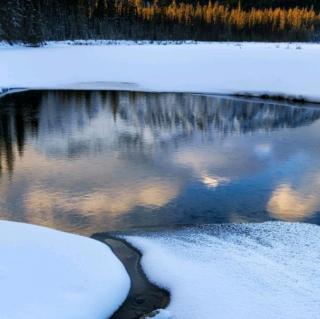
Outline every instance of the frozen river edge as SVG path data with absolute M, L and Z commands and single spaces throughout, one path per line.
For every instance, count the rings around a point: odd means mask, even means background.
M 319 226 L 302 223 L 273 222 L 246 224 L 214 224 L 180 227 L 166 229 L 142 230 L 121 235 L 127 241 L 142 252 L 142 267 L 151 282 L 170 291 L 170 303 L 165 312 L 155 318 L 192 319 L 196 318 L 209 319 L 214 318 L 225 319 L 232 318 L 247 319 L 256 318 L 277 319 L 290 317 L 295 319 L 310 318 L 319 318 L 320 274 L 318 265 L 320 253 L 319 246 Z
M 36 48 L 28 48 L 16 46 L 10 47 L 0 46 L 0 90 L 5 92 L 12 88 L 38 89 L 85 90 L 120 90 L 154 92 L 176 92 L 264 97 L 295 101 L 320 102 L 320 96 L 317 83 L 320 72 L 320 63 L 318 58 L 320 53 L 320 45 L 316 43 L 302 43 L 298 44 L 278 43 L 218 43 L 161 44 L 155 45 L 145 44 L 141 45 L 133 44 L 129 45 L 123 42 L 117 44 L 103 45 L 81 45 L 61 43 L 49 43 L 46 47 Z
M 200 95 L 209 95 L 217 97 L 223 97 L 231 99 L 240 99 L 248 101 L 256 101 L 270 103 L 275 103 L 281 105 L 309 105 L 320 106 L 320 99 L 314 98 L 309 99 L 301 96 L 289 95 L 288 96 L 279 94 L 242 92 L 232 93 L 225 93 L 193 92 L 166 92 L 141 89 L 133 84 L 113 83 L 105 86 L 96 86 L 92 84 L 77 86 L 43 88 L 16 88 L 0 89 L 0 99 L 10 94 L 28 91 L 110 91 L 146 93 L 164 94 L 169 93 L 178 94 L 182 94 L 186 93 Z

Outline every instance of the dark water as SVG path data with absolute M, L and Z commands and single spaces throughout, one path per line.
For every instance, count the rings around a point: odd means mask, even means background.
M 289 106 L 231 99 L 187 94 L 157 94 L 101 92 L 28 92 L 8 96 L 0 100 L 0 218 L 33 223 L 87 235 L 110 230 L 123 230 L 134 227 L 159 226 L 196 223 L 254 222 L 270 220 L 305 221 L 320 224 L 320 108 L 305 106 Z

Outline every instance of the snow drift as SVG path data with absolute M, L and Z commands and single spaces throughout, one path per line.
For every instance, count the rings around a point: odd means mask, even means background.
M 56 319 L 105 319 L 113 314 L 126 298 L 130 285 L 130 280 L 123 266 L 106 245 L 91 239 L 32 225 L 0 221 L 0 305 L 2 319 L 33 319 L 37 318 Z
M 232 318 L 243 319 L 282 319 L 286 318 L 295 319 L 314 319 L 319 318 L 320 308 L 320 270 L 319 266 L 320 250 L 320 237 L 319 226 L 295 223 L 270 222 L 262 224 L 241 224 L 201 226 L 161 232 L 151 232 L 127 236 L 125 239 L 143 252 L 142 265 L 148 277 L 155 283 L 170 290 L 172 299 L 168 309 L 172 314 L 171 318 L 167 313 L 159 313 L 159 318 L 193 319 L 197 318 L 206 319 L 228 319 Z
M 156 45 L 148 44 L 139 45 L 128 42 L 118 42 L 108 45 L 93 45 L 67 45 L 67 43 L 50 43 L 47 47 L 37 48 L 9 47 L 4 45 L 0 46 L 0 88 L 57 89 L 102 89 L 167 92 L 188 92 L 250 95 L 259 96 L 263 95 L 320 102 L 319 80 L 320 70 L 320 44 L 250 43 L 189 43 L 177 45 L 171 44 L 160 44 Z

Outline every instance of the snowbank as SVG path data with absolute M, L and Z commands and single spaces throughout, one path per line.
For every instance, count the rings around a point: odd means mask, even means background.
M 69 45 L 65 43 L 50 43 L 44 48 L 32 48 L 0 46 L 0 88 L 109 89 L 122 90 L 188 92 L 231 94 L 266 95 L 309 100 L 320 103 L 320 94 L 318 82 L 320 73 L 320 44 L 248 43 L 193 43 L 160 45 L 146 44 L 141 45 L 128 42 L 118 42 L 108 45 L 77 45 Z
M 262 224 L 218 225 L 189 228 L 158 233 L 148 233 L 126 237 L 128 241 L 143 252 L 142 265 L 148 277 L 157 284 L 168 289 L 171 293 L 172 297 L 168 310 L 172 313 L 172 318 L 183 319 L 221 319 L 225 318 L 250 319 L 276 319 L 280 318 L 301 319 L 305 318 L 312 319 L 319 318 L 320 308 L 320 270 L 319 266 L 320 250 L 320 233 L 319 226 L 295 223 L 270 222 Z M 160 313 L 158 318 L 170 318 L 166 312 L 165 316 Z
M 129 290 L 130 280 L 123 266 L 107 246 L 94 240 L 49 229 L 32 225 L 0 221 L 0 306 L 2 319 L 33 319 L 37 318 L 56 319 L 93 319 L 98 318 L 104 319 L 110 316 L 122 303 L 126 297 Z

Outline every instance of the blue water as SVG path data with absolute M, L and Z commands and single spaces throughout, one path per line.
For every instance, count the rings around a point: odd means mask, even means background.
M 320 224 L 320 107 L 306 105 L 285 105 L 268 102 L 186 94 L 164 94 L 113 92 L 53 92 L 27 92 L 10 95 L 0 100 L 0 218 L 4 219 L 27 222 L 87 235 L 97 232 L 142 227 L 166 226 L 200 223 L 259 222 L 270 220 L 302 221 Z

